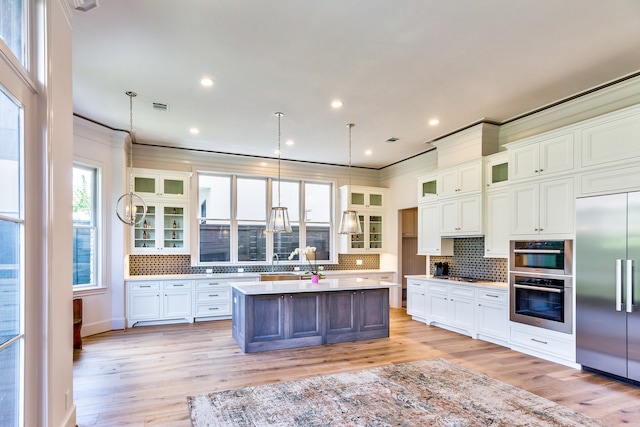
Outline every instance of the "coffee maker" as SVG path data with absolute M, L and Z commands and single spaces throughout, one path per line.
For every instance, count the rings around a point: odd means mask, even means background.
M 448 276 L 449 272 L 449 266 L 447 262 L 435 262 L 434 265 L 434 276 Z

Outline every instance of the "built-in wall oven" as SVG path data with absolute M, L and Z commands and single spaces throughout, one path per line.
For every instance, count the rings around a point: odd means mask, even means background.
M 554 241 L 511 241 L 509 282 L 510 286 L 510 321 L 536 326 L 565 333 L 572 333 L 573 306 L 572 245 L 572 240 L 558 240 Z

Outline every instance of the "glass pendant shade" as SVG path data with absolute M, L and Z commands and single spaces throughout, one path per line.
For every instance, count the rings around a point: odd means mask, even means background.
M 352 210 L 345 210 L 342 214 L 341 221 L 339 229 L 339 234 L 358 234 L 362 233 L 361 227 L 357 212 Z
M 270 216 L 267 225 L 266 232 L 292 232 L 292 230 L 289 219 L 287 207 L 272 207 Z

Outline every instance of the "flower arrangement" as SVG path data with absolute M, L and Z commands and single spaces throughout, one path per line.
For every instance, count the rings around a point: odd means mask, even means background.
M 306 259 L 309 264 L 309 270 L 304 273 L 309 274 L 321 276 L 317 267 L 316 254 L 315 256 L 316 251 L 316 247 L 307 246 L 307 247 L 303 249 L 301 248 L 297 248 L 293 251 L 291 253 L 288 258 L 289 260 L 293 260 L 296 255 L 298 255 L 299 259 L 302 260 L 302 254 L 305 254 Z

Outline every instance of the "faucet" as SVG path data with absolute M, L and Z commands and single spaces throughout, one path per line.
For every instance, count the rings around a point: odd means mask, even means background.
M 276 261 L 276 265 L 279 265 L 279 256 L 276 252 L 272 258 L 271 267 L 271 271 L 274 272 L 274 264 L 273 260 L 275 257 Z

